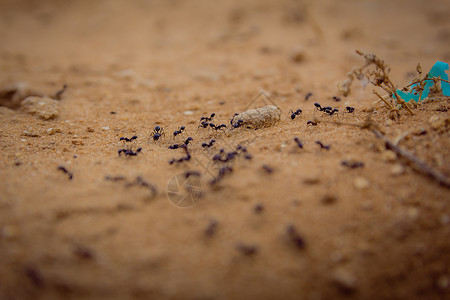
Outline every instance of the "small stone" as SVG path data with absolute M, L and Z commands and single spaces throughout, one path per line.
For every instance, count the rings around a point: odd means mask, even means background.
M 105 131 L 110 129 L 109 126 L 105 126 L 103 127 L 100 128 Z
M 369 181 L 366 179 L 362 177 L 357 177 L 354 181 L 354 185 L 356 189 L 360 190 L 367 189 L 370 185 Z
M 23 110 L 29 114 L 34 115 L 45 120 L 49 120 L 58 117 L 59 113 L 59 101 L 55 100 L 48 97 L 38 97 L 32 96 L 25 99 L 21 102 L 21 106 Z
M 445 118 L 440 116 L 435 115 L 431 117 L 430 118 L 428 122 L 430 125 L 432 129 L 442 131 L 440 130 L 445 130 L 445 129 L 448 119 Z
M 24 130 L 23 134 L 24 136 L 33 137 L 39 137 L 41 136 L 37 133 L 32 131 Z
M 390 150 L 386 150 L 382 152 L 382 159 L 387 162 L 391 162 L 395 161 L 397 157 L 396 153 Z
M 353 274 L 346 270 L 342 268 L 337 268 L 333 273 L 333 280 L 340 290 L 346 293 L 350 293 L 354 291 L 356 288 L 356 278 Z
M 77 145 L 84 145 L 84 142 L 80 140 L 72 140 L 72 144 Z
M 55 133 L 61 133 L 61 130 L 57 128 L 50 128 L 46 130 L 46 134 L 49 135 L 53 135 Z
M 86 129 L 87 132 L 93 132 L 96 130 L 92 129 L 94 128 L 88 127 Z
M 184 115 L 192 115 L 193 113 L 193 111 L 187 110 L 188 111 L 184 111 Z
M 301 47 L 295 47 L 291 54 L 291 60 L 294 62 L 299 63 L 304 61 L 305 59 L 305 50 Z
M 401 175 L 405 173 L 405 168 L 400 164 L 396 164 L 392 166 L 390 170 L 391 174 L 396 175 L 394 176 L 398 176 Z

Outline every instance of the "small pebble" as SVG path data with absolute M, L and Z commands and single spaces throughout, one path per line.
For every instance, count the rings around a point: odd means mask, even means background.
M 60 129 L 54 128 L 50 128 L 46 130 L 46 134 L 48 135 L 52 135 L 56 133 L 60 133 L 61 131 Z
M 21 103 L 21 107 L 25 112 L 29 114 L 34 115 L 45 120 L 53 119 L 59 116 L 59 101 L 46 97 L 39 97 L 31 96 L 24 99 Z
M 391 162 L 395 161 L 397 157 L 396 153 L 390 150 L 386 150 L 382 152 L 382 157 L 383 161 L 387 162 Z
M 362 177 L 357 177 L 354 181 L 354 185 L 356 189 L 360 190 L 367 189 L 370 185 L 369 181 L 366 179 Z
M 349 293 L 353 292 L 356 288 L 356 284 L 357 282 L 356 278 L 353 274 L 346 270 L 342 268 L 338 268 L 340 269 L 336 269 L 333 273 L 333 280 L 337 285 L 340 290 L 345 293 Z
M 106 127 L 101 127 L 102 130 L 106 130 L 105 131 L 110 129 L 109 126 L 104 126 Z
M 403 165 L 399 164 L 396 164 L 392 166 L 390 170 L 391 174 L 396 175 L 394 176 L 398 176 L 401 175 L 405 173 L 405 167 L 404 169 Z
M 184 115 L 192 115 L 193 113 L 193 111 L 187 110 L 189 111 L 184 111 Z

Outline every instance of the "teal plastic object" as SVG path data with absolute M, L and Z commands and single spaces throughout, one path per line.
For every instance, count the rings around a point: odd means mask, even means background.
M 411 88 L 412 92 L 407 93 L 399 90 L 396 91 L 399 96 L 406 102 L 408 102 L 412 99 L 417 102 L 428 97 L 430 90 L 434 83 L 433 80 L 426 80 L 426 84 L 421 96 L 420 93 L 414 94 L 414 88 L 417 84 L 412 85 Z M 429 73 L 428 72 L 429 77 L 435 77 L 440 78 L 445 80 L 449 80 L 448 74 L 444 71 L 449 70 L 449 65 L 446 63 L 438 61 L 434 65 L 431 69 Z M 450 96 L 450 84 L 447 82 L 441 81 L 441 85 L 442 91 L 444 96 Z

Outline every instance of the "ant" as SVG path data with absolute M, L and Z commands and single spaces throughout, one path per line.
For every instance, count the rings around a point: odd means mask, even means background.
M 235 117 L 235 116 L 239 115 L 239 113 L 235 113 L 233 117 L 232 117 L 230 121 L 230 125 L 234 126 L 233 125 L 233 121 Z
M 341 162 L 341 165 L 345 166 L 352 169 L 359 168 L 360 168 L 364 167 L 364 163 L 363 162 L 355 161 L 347 161 L 345 160 Z
M 316 126 L 318 123 L 315 121 L 311 121 L 311 120 L 307 122 L 307 125 L 311 125 Z
M 170 144 L 169 149 L 174 149 L 183 148 L 187 147 L 188 143 L 194 139 L 192 137 L 188 137 L 183 144 L 177 144 L 171 145 Z
M 216 184 L 222 180 L 223 178 L 227 173 L 231 173 L 233 170 L 234 169 L 230 166 L 224 166 L 219 169 L 218 176 L 213 179 L 210 183 L 211 185 Z
M 236 246 L 236 250 L 240 252 L 244 255 L 249 256 L 251 256 L 257 253 L 259 249 L 260 248 L 256 245 L 249 245 L 240 243 Z
M 302 112 L 302 110 L 301 109 L 297 109 L 295 112 L 291 109 L 289 113 L 291 114 L 290 117 L 293 121 L 297 115 L 298 117 Z
M 333 96 L 332 99 L 337 102 L 341 101 L 341 98 L 336 96 Z
M 347 106 L 346 109 L 348 113 L 353 113 L 355 109 L 353 107 Z
M 60 170 L 66 174 L 68 175 L 70 181 L 71 179 L 72 181 L 73 175 L 74 174 L 69 171 L 63 166 L 58 166 L 58 170 Z
M 201 117 L 200 121 L 212 121 L 213 117 L 214 119 L 215 113 L 213 113 L 209 116 L 211 117 Z
M 151 131 L 151 136 L 153 136 L 153 140 L 156 141 L 158 141 L 160 137 L 165 136 L 164 130 L 160 126 L 156 126 L 152 132 Z
M 184 130 L 185 132 L 185 126 L 181 126 L 180 128 L 179 126 L 179 129 L 173 132 L 173 136 L 175 137 L 179 134 L 181 134 Z
M 137 156 L 142 150 L 142 148 L 140 147 L 135 150 L 137 151 L 134 151 L 130 149 L 122 149 L 118 150 L 118 153 L 120 157 L 122 152 L 123 152 L 125 156 Z
M 205 147 L 210 148 L 215 142 L 215 140 L 213 139 L 208 143 L 203 143 L 202 146 L 204 149 Z
M 298 249 L 302 249 L 305 248 L 305 244 L 304 240 L 298 232 L 294 225 L 291 224 L 286 227 L 286 232 L 288 235 L 290 239 L 295 245 Z
M 247 148 L 244 146 L 239 145 L 236 147 L 236 151 L 242 151 L 240 152 L 245 153 L 244 158 L 244 159 L 249 160 L 253 158 L 253 156 L 251 154 L 247 153 Z
M 129 138 L 124 137 L 120 137 L 120 139 L 118 140 L 128 142 L 134 142 L 132 141 L 138 138 L 135 134 L 133 137 Z
M 189 161 L 191 158 L 191 156 L 187 148 L 187 144 L 180 146 L 185 150 L 186 154 L 186 156 L 179 159 L 175 159 L 175 158 L 169 161 L 169 165 L 170 164 L 176 163 L 174 162 L 180 163 L 184 161 Z
M 314 106 L 320 111 L 322 111 L 330 115 L 334 115 L 333 114 L 338 112 L 338 109 L 336 108 L 333 109 L 333 108 L 329 106 L 323 107 L 318 103 L 314 103 Z
M 222 128 L 226 128 L 226 125 L 224 124 L 220 124 L 222 125 L 217 125 L 213 128 L 217 131 L 218 130 L 222 130 Z
M 303 149 L 303 145 L 297 136 L 296 138 L 295 136 L 294 140 L 297 144 L 299 148 Z
M 305 101 L 309 100 L 310 97 L 314 95 L 313 94 L 312 92 L 308 92 L 305 96 Z
M 239 119 L 236 123 L 232 124 L 233 128 L 237 128 L 242 126 L 244 122 L 242 119 Z
M 329 150 L 330 149 L 330 145 L 325 145 L 320 141 L 316 141 L 317 144 L 323 149 Z
M 207 237 L 212 237 L 216 233 L 218 225 L 219 224 L 217 220 L 213 219 L 211 219 L 207 227 L 204 232 Z
M 337 108 L 331 109 L 333 110 L 326 108 L 328 109 L 326 109 L 323 111 L 331 116 L 332 114 L 333 116 L 333 114 L 338 112 L 338 109 Z
M 262 168 L 266 173 L 271 174 L 273 173 L 273 169 L 267 165 L 263 165 Z

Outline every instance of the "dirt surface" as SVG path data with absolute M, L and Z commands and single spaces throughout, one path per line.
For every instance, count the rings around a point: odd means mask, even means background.
M 369 116 L 388 138 L 449 178 L 450 174 L 450 99 L 427 100 L 415 108 L 413 117 L 403 109 L 394 121 L 372 93 L 372 86 L 355 82 L 352 94 L 338 102 L 331 98 L 339 95 L 336 86 L 352 68 L 364 62 L 354 49 L 375 53 L 391 66 L 391 79 L 400 86 L 407 85 L 414 76 L 418 61 L 426 73 L 436 61 L 450 62 L 450 3 L 445 1 L 148 1 L 0 1 L 0 299 L 9 299 L 327 299 L 450 299 L 450 190 L 417 171 L 389 150 L 372 132 L 352 126 L 338 126 L 336 121 L 362 125 Z M 281 121 L 256 131 L 242 126 L 232 130 L 229 122 L 234 114 L 273 103 L 281 109 Z M 212 163 L 212 158 L 222 147 L 227 154 L 239 145 L 247 148 L 230 161 Z M 200 117 L 212 115 L 214 124 L 227 124 L 227 129 L 198 128 Z M 340 109 L 332 117 L 315 109 L 314 102 Z M 183 148 L 170 150 L 168 146 L 181 143 L 190 136 L 189 157 Z M 155 142 L 149 136 L 157 125 L 166 133 Z M 117 152 L 125 146 L 142 150 L 135 156 Z M 341 165 L 343 161 L 364 163 L 362 167 L 351 168 Z M 289 109 L 304 111 L 291 121 Z M 187 182 L 193 186 L 183 185 L 185 171 L 193 171 Z M 119 141 L 119 137 L 139 137 L 130 143 Z M 174 138 L 172 133 L 183 125 L 187 129 Z M 24 105 L 19 104 L 27 96 L 50 97 L 27 100 Z M 201 146 L 212 139 L 216 141 L 210 149 Z M 353 113 L 344 112 L 347 105 L 356 108 Z M 330 149 L 322 149 L 315 141 L 320 141 Z M 191 160 L 167 163 L 185 157 Z M 303 149 L 293 140 L 298 136 Z M 221 177 L 218 169 L 227 165 Z

